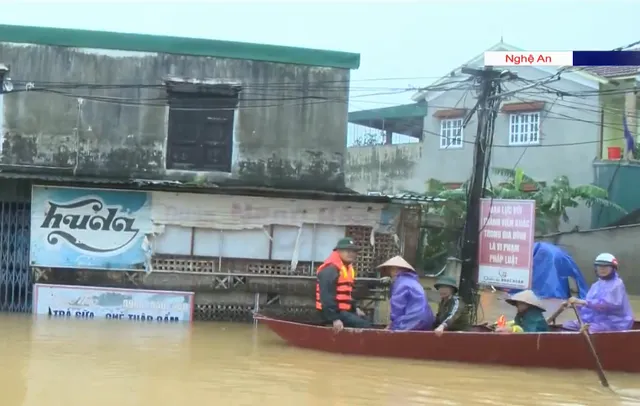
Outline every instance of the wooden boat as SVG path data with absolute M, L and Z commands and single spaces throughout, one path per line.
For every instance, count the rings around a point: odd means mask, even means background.
M 563 369 L 593 369 L 595 364 L 584 336 L 577 332 L 562 331 L 558 326 L 553 332 L 531 334 L 500 334 L 489 331 L 487 327 L 479 326 L 468 332 L 446 332 L 439 338 L 432 332 L 396 332 L 380 329 L 345 329 L 337 334 L 329 327 L 280 320 L 256 314 L 256 319 L 265 324 L 282 339 L 293 346 L 329 352 L 369 356 L 391 357 L 484 364 Z M 636 321 L 633 330 L 618 332 L 591 334 L 592 340 L 605 370 L 640 373 L 640 322 Z

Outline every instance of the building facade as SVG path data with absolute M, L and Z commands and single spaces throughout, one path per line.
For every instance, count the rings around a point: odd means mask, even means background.
M 598 159 L 594 162 L 595 184 L 609 191 L 610 199 L 631 213 L 640 209 L 640 194 L 633 185 L 637 176 L 640 172 L 640 157 L 638 139 L 640 132 L 640 72 L 640 66 L 626 66 L 622 67 L 593 67 L 587 69 L 589 73 L 600 78 L 600 89 L 602 96 L 602 106 L 603 114 L 601 150 Z M 616 223 L 620 218 L 622 214 L 618 211 L 603 207 L 596 207 L 592 214 L 592 227 L 605 227 Z M 635 152 L 629 149 L 630 144 L 635 146 Z
M 314 271 L 340 237 L 351 236 L 364 248 L 358 264 L 364 275 L 370 275 L 373 263 L 398 251 L 399 209 L 389 206 L 389 198 L 364 198 L 345 188 L 344 167 L 349 71 L 359 66 L 358 54 L 205 40 L 34 27 L 0 26 L 0 63 L 3 91 L 0 97 L 2 212 L 2 268 L 0 272 L 0 303 L 3 310 L 30 311 L 37 300 L 32 283 L 72 286 L 85 293 L 82 286 L 195 293 L 192 312 L 196 319 L 250 319 L 252 312 L 265 306 L 288 315 L 313 310 Z M 361 298 L 371 291 L 365 285 Z
M 494 147 L 491 154 L 491 166 L 495 168 L 521 168 L 529 176 L 541 182 L 549 182 L 561 175 L 567 176 L 572 185 L 592 184 L 593 180 L 593 160 L 599 157 L 600 149 L 602 111 L 598 94 L 599 80 L 593 76 L 578 72 L 563 73 L 558 80 L 551 81 L 544 86 L 530 86 L 537 81 L 552 77 L 558 71 L 547 67 L 519 66 L 509 70 L 518 75 L 518 80 L 504 82 L 502 86 L 505 93 L 528 86 L 525 91 L 513 93 L 505 98 L 495 122 Z M 384 123 L 391 128 L 404 128 L 399 133 L 419 138 L 419 143 L 349 148 L 347 166 L 359 168 L 347 173 L 348 184 L 360 192 L 374 190 L 380 185 L 394 191 L 402 190 L 425 192 L 427 181 L 432 178 L 455 187 L 468 180 L 472 169 L 477 120 L 475 115 L 463 126 L 466 116 L 476 103 L 477 87 L 459 68 L 413 97 L 415 103 L 425 110 L 418 128 L 413 115 L 398 113 L 397 117 L 388 117 Z M 563 228 L 589 228 L 591 222 L 589 210 L 584 207 L 570 210 L 570 220 Z M 377 128 L 374 121 L 361 121 L 353 116 L 366 112 L 350 113 L 350 122 Z M 390 166 L 403 169 L 403 175 L 386 177 L 386 172 Z M 488 50 L 519 51 L 515 47 L 499 43 Z M 481 54 L 462 66 L 481 67 L 483 62 Z M 502 180 L 493 174 L 490 179 L 497 184 Z M 415 112 L 415 106 L 404 110 Z M 363 163 L 372 162 L 367 169 Z M 387 179 L 386 183 L 376 179 Z
M 0 26 L 0 61 L 8 67 L 11 91 L 3 95 L 2 134 L 2 163 L 5 168 L 19 166 L 22 171 L 70 173 L 77 175 L 106 175 L 110 177 L 193 180 L 203 175 L 214 181 L 237 181 L 247 184 L 302 188 L 312 182 L 315 190 L 339 190 L 344 187 L 343 172 L 348 89 L 350 70 L 359 66 L 359 54 L 192 39 L 30 27 Z

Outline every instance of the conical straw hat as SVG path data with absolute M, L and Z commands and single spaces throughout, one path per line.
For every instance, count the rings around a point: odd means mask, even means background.
M 405 260 L 400 256 L 395 256 L 377 267 L 378 269 L 382 268 L 391 267 L 395 267 L 407 269 L 411 271 L 415 272 L 415 269 Z
M 508 299 L 504 300 L 508 303 L 515 306 L 517 302 L 521 302 L 538 308 L 542 310 L 543 312 L 546 311 L 545 307 L 532 290 L 527 290 L 520 292 L 513 295 Z

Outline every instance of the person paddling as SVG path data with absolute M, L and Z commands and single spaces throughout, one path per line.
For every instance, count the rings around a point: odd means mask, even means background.
M 631 329 L 634 322 L 634 316 L 624 283 L 618 275 L 618 261 L 612 254 L 602 253 L 596 257 L 594 264 L 595 272 L 599 279 L 591 286 L 584 300 L 572 297 L 562 306 L 576 306 L 583 322 L 589 325 L 589 332 L 623 331 Z M 580 323 L 577 319 L 563 323 L 563 328 L 569 330 L 580 330 Z
M 344 238 L 339 240 L 331 255 L 317 268 L 316 299 L 316 307 L 323 322 L 332 325 L 337 332 L 345 327 L 362 328 L 368 328 L 373 325 L 364 318 L 365 314 L 362 310 L 356 307 L 352 296 L 356 274 L 353 265 L 359 249 L 351 238 Z
M 382 274 L 389 274 L 393 281 L 391 288 L 390 307 L 390 322 L 388 329 L 396 331 L 422 331 L 431 330 L 435 318 L 417 274 L 414 268 L 405 260 L 400 256 L 396 256 L 378 266 Z

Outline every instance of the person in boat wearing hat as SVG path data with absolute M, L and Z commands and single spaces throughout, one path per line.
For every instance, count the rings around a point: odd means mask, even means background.
M 524 290 L 513 295 L 505 301 L 517 308 L 517 313 L 513 321 L 506 323 L 500 323 L 496 329 L 497 332 L 510 333 L 523 333 L 545 332 L 549 331 L 549 327 L 543 314 L 546 310 L 541 302 L 532 290 Z
M 390 320 L 391 322 L 387 328 L 394 331 L 422 331 L 431 330 L 435 319 L 431 308 L 429 304 L 423 287 L 414 268 L 405 260 L 400 256 L 395 256 L 377 267 L 383 275 L 389 275 L 392 279 L 390 303 Z
M 595 258 L 594 269 L 598 279 L 590 288 L 584 300 L 572 296 L 567 302 L 562 304 L 566 307 L 572 305 L 577 307 L 583 323 L 588 324 L 590 332 L 600 332 L 628 330 L 632 328 L 634 320 L 634 314 L 623 282 L 617 273 L 618 261 L 612 254 L 602 253 Z M 580 323 L 576 320 L 572 320 L 563 324 L 563 329 L 574 330 L 580 330 Z
M 355 270 L 353 266 L 359 248 L 351 238 L 344 238 L 339 240 L 332 253 L 317 269 L 316 298 L 316 307 L 324 323 L 331 324 L 336 331 L 341 331 L 344 327 L 361 328 L 369 328 L 372 324 L 364 318 L 365 314 L 362 310 L 356 307 L 352 294 L 355 283 Z
M 440 295 L 440 301 L 438 307 L 434 326 L 436 335 L 440 336 L 445 331 L 463 331 L 467 329 L 469 324 L 468 309 L 462 300 L 457 296 L 458 290 L 457 284 L 453 277 L 443 276 L 438 279 L 434 285 Z

